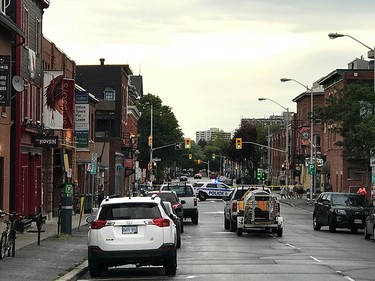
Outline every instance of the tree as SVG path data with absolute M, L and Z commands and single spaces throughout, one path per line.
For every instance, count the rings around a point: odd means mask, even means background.
M 369 86 L 356 84 L 348 84 L 343 90 L 338 91 L 336 95 L 329 97 L 326 101 L 327 106 L 314 109 L 314 123 L 319 123 L 329 125 L 334 125 L 335 130 L 344 138 L 334 144 L 343 147 L 343 157 L 354 161 L 369 160 L 369 157 L 375 153 L 375 121 L 374 108 L 375 98 L 373 88 Z
M 153 116 L 152 120 L 153 126 L 153 148 L 160 147 L 171 144 L 171 146 L 158 150 L 153 150 L 153 158 L 160 158 L 163 160 L 156 165 L 158 165 L 157 169 L 159 178 L 163 176 L 164 168 L 168 167 L 178 160 L 182 153 L 182 151 L 176 151 L 173 144 L 176 142 L 183 142 L 183 134 L 178 124 L 176 117 L 172 111 L 171 107 L 163 105 L 160 98 L 151 94 L 147 94 L 140 99 L 137 103 L 137 107 L 141 112 L 142 114 L 138 122 L 138 148 L 140 152 L 140 166 L 145 169 L 150 160 L 150 148 L 148 144 L 148 138 L 151 132 L 151 108 L 152 106 Z

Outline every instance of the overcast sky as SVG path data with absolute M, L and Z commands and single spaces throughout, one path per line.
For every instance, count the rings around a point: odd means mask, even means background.
M 51 0 L 49 8 L 45 10 L 43 22 L 43 34 L 79 65 L 84 64 L 99 64 L 99 58 L 105 58 L 105 64 L 129 64 L 135 75 L 142 74 L 144 83 L 144 94 L 151 93 L 160 97 L 164 104 L 171 107 L 185 136 L 195 139 L 195 132 L 215 128 L 230 132 L 238 128 L 241 118 L 259 118 L 282 114 L 283 108 L 270 101 L 258 101 L 259 97 L 269 98 L 292 111 L 297 109 L 292 99 L 306 90 L 295 82 L 281 83 L 280 78 L 285 77 L 294 79 L 309 87 L 317 80 L 338 68 L 347 68 L 347 64 L 356 58 L 367 57 L 368 49 L 348 37 L 332 40 L 327 37 L 330 32 L 349 34 L 372 48 L 375 44 L 375 26 L 373 22 L 375 11 L 375 0 L 354 1 L 350 0 L 232 0 L 106 0 Z

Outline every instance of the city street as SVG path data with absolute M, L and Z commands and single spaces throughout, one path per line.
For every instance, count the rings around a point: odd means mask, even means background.
M 208 200 L 199 204 L 200 212 L 199 225 L 192 225 L 188 219 L 185 224 L 185 231 L 182 236 L 182 245 L 178 252 L 178 268 L 176 277 L 172 278 L 178 280 L 184 279 L 201 280 L 276 280 L 302 280 L 306 281 L 319 280 L 374 280 L 374 272 L 375 264 L 374 255 L 375 243 L 371 240 L 364 240 L 363 231 L 353 234 L 348 230 L 339 230 L 335 233 L 330 233 L 325 226 L 321 231 L 314 231 L 312 227 L 312 206 L 304 206 L 302 199 L 288 199 L 293 205 L 282 203 L 281 210 L 284 221 L 284 235 L 279 238 L 274 234 L 257 232 L 245 234 L 241 237 L 224 229 L 223 220 L 223 202 L 219 200 Z M 165 277 L 163 267 L 146 267 L 125 266 L 110 269 L 101 280 L 170 280 L 172 277 Z M 80 280 L 92 280 L 87 272 Z

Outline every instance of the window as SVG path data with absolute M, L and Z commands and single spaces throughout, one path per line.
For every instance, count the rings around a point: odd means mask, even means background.
M 26 48 L 27 47 L 29 46 L 29 13 L 28 9 L 24 6 L 22 18 L 22 30 L 24 31 L 25 35 L 25 40 L 24 44 Z
M 106 100 L 115 100 L 115 90 L 106 90 L 104 91 L 104 95 L 103 99 Z
M 126 203 L 124 204 L 117 204 L 107 205 L 103 206 L 99 216 L 99 220 L 111 220 L 132 219 L 149 219 L 160 218 L 161 214 L 157 204 L 143 203 Z
M 36 45 L 35 52 L 36 50 L 36 55 L 40 55 L 41 53 L 41 36 L 42 32 L 41 25 L 41 20 L 38 18 L 36 18 L 36 35 L 35 33 L 36 39 Z

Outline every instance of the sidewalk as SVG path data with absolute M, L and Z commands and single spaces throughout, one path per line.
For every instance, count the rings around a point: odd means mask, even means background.
M 281 199 L 279 196 L 281 204 L 282 203 L 284 203 L 297 208 L 303 209 L 307 211 L 312 213 L 314 209 L 315 201 L 312 202 L 308 200 L 305 193 L 302 197 L 303 198 L 295 198 L 293 197 L 289 198 L 285 198 Z
M 58 229 L 57 218 L 48 219 L 42 227 L 40 239 L 40 245 L 37 244 L 38 238 L 37 228 L 34 221 L 30 230 L 24 233 L 17 233 L 16 240 L 16 250 L 14 258 L 6 256 L 3 260 L 0 260 L 0 280 L 36 280 L 40 281 L 44 280 L 48 281 L 55 280 L 74 280 L 76 271 L 85 269 L 79 267 L 71 272 L 70 271 L 84 262 L 87 256 L 87 236 L 88 226 L 85 219 L 91 214 L 84 214 L 81 219 L 79 214 L 72 216 L 72 235 L 63 234 L 57 235 Z

